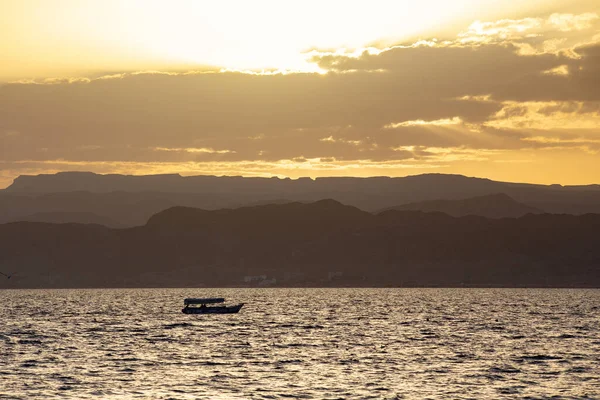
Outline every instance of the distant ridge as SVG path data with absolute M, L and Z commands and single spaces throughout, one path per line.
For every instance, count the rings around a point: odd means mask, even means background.
M 386 177 L 357 178 L 353 177 L 334 177 L 289 179 L 271 178 L 250 178 L 235 176 L 195 176 L 183 177 L 177 174 L 140 176 L 120 175 L 101 175 L 88 172 L 63 172 L 54 175 L 19 176 L 9 188 L 0 191 L 0 223 L 26 219 L 32 215 L 51 213 L 58 217 L 62 213 L 91 213 L 120 226 L 140 226 L 145 224 L 152 215 L 173 206 L 191 207 L 211 210 L 261 204 L 293 202 L 312 202 L 324 199 L 332 199 L 365 211 L 374 212 L 413 203 L 431 202 L 440 200 L 449 201 L 488 196 L 503 193 L 522 206 L 491 198 L 487 201 L 490 207 L 498 207 L 497 211 L 489 209 L 474 214 L 507 216 L 520 215 L 526 211 L 523 206 L 532 207 L 528 212 L 563 213 L 578 215 L 589 213 L 600 213 L 600 185 L 576 186 L 545 185 L 499 182 L 486 179 L 444 174 L 428 174 L 394 178 Z M 467 215 L 475 205 L 464 206 L 467 211 L 462 211 L 449 204 L 421 204 L 417 209 L 445 210 L 453 215 Z M 72 222 L 68 217 L 63 222 Z
M 481 216 L 489 218 L 514 218 L 523 216 L 530 213 L 535 214 L 543 213 L 539 209 L 517 202 L 509 196 L 503 193 L 498 193 L 489 195 L 481 196 L 458 200 L 440 200 L 426 201 L 406 204 L 389 208 L 388 210 L 411 211 L 436 212 L 441 212 L 456 217 L 461 217 L 471 215 Z
M 131 175 L 109 174 L 104 175 L 91 172 L 84 172 L 74 171 L 72 172 L 61 172 L 54 174 L 22 175 L 16 178 L 5 190 L 10 192 L 31 193 L 52 193 L 78 191 L 85 191 L 99 193 L 117 191 L 141 191 L 159 188 L 167 189 L 176 187 L 178 179 L 183 178 L 177 174 L 166 174 L 135 176 Z
M 396 192 L 398 184 L 404 189 L 413 191 L 416 197 L 423 197 L 427 195 L 439 198 L 438 193 L 446 193 L 448 199 L 456 199 L 488 194 L 507 193 L 501 190 L 489 192 L 495 188 L 501 187 L 506 188 L 550 189 L 556 191 L 585 191 L 600 192 L 600 184 L 570 186 L 501 182 L 484 178 L 468 177 L 462 175 L 433 173 L 401 177 L 318 177 L 313 179 L 308 177 L 295 179 L 274 177 L 270 178 L 233 176 L 214 176 L 210 175 L 182 176 L 177 174 L 138 175 L 102 174 L 74 171 L 51 174 L 29 175 L 20 175 L 4 191 L 12 193 L 34 193 L 32 194 L 83 191 L 95 193 L 103 193 L 119 191 L 130 192 L 175 192 L 182 193 L 229 192 L 233 189 L 240 192 L 253 192 L 278 191 L 301 192 L 309 190 L 326 190 L 337 191 L 341 190 L 360 191 L 371 189 L 382 189 L 386 192 Z
M 270 178 L 233 176 L 214 176 L 210 175 L 184 176 L 177 174 L 138 175 L 102 174 L 73 171 L 75 172 L 61 172 L 54 174 L 20 175 L 5 191 L 15 193 L 51 193 L 81 191 L 100 193 L 119 191 L 132 192 L 178 192 L 191 193 L 231 191 L 250 192 L 273 190 L 305 191 L 309 189 L 322 190 L 330 186 L 332 190 L 355 190 L 380 189 L 394 192 L 392 188 L 398 184 L 417 193 L 421 197 L 425 194 L 430 194 L 436 197 L 436 193 L 445 192 L 449 198 L 467 194 L 481 192 L 485 194 L 499 193 L 503 191 L 486 193 L 496 187 L 509 187 L 544 188 L 556 190 L 565 189 L 600 191 L 600 185 L 575 186 L 547 185 L 499 182 L 484 178 L 467 177 L 462 175 L 434 173 L 402 177 L 333 177 L 301 178 L 295 179 L 274 177 Z
M 108 218 L 109 217 L 100 216 L 90 212 L 39 212 L 33 214 L 24 216 L 16 219 L 16 221 L 9 221 L 12 222 L 22 221 L 33 222 L 64 223 L 97 224 L 115 228 L 121 227 L 121 224 Z

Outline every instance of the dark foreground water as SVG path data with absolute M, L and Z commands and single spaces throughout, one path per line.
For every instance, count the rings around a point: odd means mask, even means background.
M 117 290 L 0 290 L 0 398 L 21 399 L 61 398 L 170 399 L 382 398 L 391 399 L 454 398 L 600 398 L 600 290 L 454 289 L 121 289 Z M 238 315 L 187 316 L 181 313 L 183 297 L 216 296 L 247 303 Z

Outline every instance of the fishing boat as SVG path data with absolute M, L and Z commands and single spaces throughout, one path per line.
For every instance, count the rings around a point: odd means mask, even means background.
M 209 304 L 218 304 L 226 302 L 224 298 L 186 298 L 184 301 L 184 307 L 181 311 L 186 314 L 227 314 L 238 313 L 245 303 L 229 306 L 225 305 L 209 306 Z

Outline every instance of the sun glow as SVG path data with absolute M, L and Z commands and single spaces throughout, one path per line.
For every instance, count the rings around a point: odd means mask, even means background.
M 23 0 L 0 5 L 0 37 L 12 39 L 0 41 L 0 52 L 3 56 L 3 70 L 0 74 L 0 80 L 10 78 L 14 79 L 85 75 L 90 72 L 125 71 L 153 69 L 169 70 L 198 68 L 205 66 L 234 69 L 255 70 L 267 69 L 301 71 L 317 71 L 318 67 L 310 63 L 308 54 L 311 49 L 354 49 L 375 44 L 388 44 L 428 37 L 445 29 L 462 29 L 471 22 L 474 10 L 479 10 L 478 16 L 483 19 L 486 14 L 500 13 L 507 6 L 508 0 L 489 0 L 482 16 L 477 0 L 456 0 L 449 2 L 440 0 L 406 1 L 374 0 L 370 2 L 322 1 L 310 0 L 285 2 L 273 0 L 211 2 L 191 0 L 106 0 L 101 2 L 89 0 L 61 0 L 61 6 L 42 0 Z
M 470 0 L 455 1 L 450 5 L 444 1 L 402 2 L 375 1 L 367 6 L 341 1 L 318 1 L 286 2 L 267 0 L 255 2 L 240 2 L 233 5 L 228 2 L 200 2 L 189 0 L 171 2 L 140 0 L 119 3 L 119 13 L 127 20 L 136 19 L 135 29 L 128 32 L 129 39 L 141 45 L 145 52 L 159 58 L 163 57 L 177 63 L 215 65 L 229 68 L 248 69 L 269 68 L 314 71 L 317 67 L 309 63 L 306 54 L 311 48 L 360 48 L 381 39 L 404 39 L 430 29 L 435 25 L 453 18 Z

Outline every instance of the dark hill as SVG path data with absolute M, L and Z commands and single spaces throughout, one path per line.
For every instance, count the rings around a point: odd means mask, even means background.
M 405 211 L 442 212 L 455 217 L 460 217 L 470 215 L 475 215 L 490 218 L 514 218 L 523 216 L 530 213 L 535 214 L 543 213 L 539 209 L 517 202 L 507 195 L 501 193 L 458 200 L 436 200 L 412 203 L 389 208 L 394 210 Z
M 441 213 L 391 210 L 375 215 L 329 200 L 309 204 L 295 203 L 210 211 L 178 207 L 166 210 L 152 217 L 145 226 L 126 229 L 112 229 L 96 225 L 19 222 L 0 225 L 0 271 L 16 272 L 12 280 L 0 281 L 0 287 L 122 287 L 235 286 L 274 284 L 280 286 L 523 286 L 600 287 L 600 215 L 529 215 L 519 218 L 490 219 L 476 216 L 457 218 Z
M 383 177 L 357 178 L 351 177 L 307 178 L 295 179 L 229 177 L 204 176 L 154 175 L 146 176 L 102 175 L 80 172 L 66 172 L 52 175 L 19 176 L 7 190 L 0 191 L 0 223 L 17 220 L 36 213 L 57 213 L 70 212 L 91 213 L 124 226 L 144 225 L 151 215 L 173 206 L 191 207 L 212 210 L 223 208 L 235 208 L 256 204 L 266 204 L 275 199 L 287 199 L 281 202 L 312 202 L 328 198 L 371 212 L 406 204 L 428 202 L 443 199 L 450 201 L 504 193 L 515 201 L 546 213 L 567 213 L 576 215 L 588 213 L 600 213 L 600 185 L 579 186 L 539 185 L 501 182 L 458 175 L 430 174 L 395 178 Z M 513 214 L 486 208 L 485 215 L 507 216 Z M 508 208 L 506 201 L 497 207 Z
M 262 205 L 232 209 L 224 209 L 209 211 L 186 207 L 174 207 L 158 213 L 149 219 L 147 226 L 159 228 L 187 228 L 202 229 L 207 227 L 259 231 L 267 229 L 281 229 L 285 232 L 308 227 L 314 227 L 322 230 L 333 229 L 343 229 L 367 223 L 373 220 L 372 215 L 355 207 L 344 205 L 334 200 L 328 199 L 310 203 L 291 203 Z

